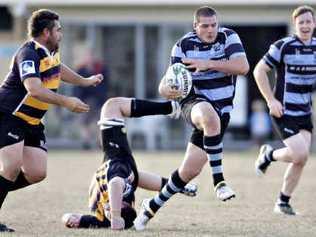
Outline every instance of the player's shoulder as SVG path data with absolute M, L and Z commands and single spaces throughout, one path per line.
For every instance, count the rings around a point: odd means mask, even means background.
M 16 57 L 22 57 L 22 58 L 26 57 L 31 58 L 29 57 L 36 59 L 37 57 L 37 50 L 36 50 L 34 42 L 30 41 L 25 41 L 17 51 L 16 53 Z
M 189 32 L 184 35 L 179 39 L 177 43 L 181 45 L 182 44 L 184 44 L 190 41 L 194 41 L 199 40 L 199 39 L 197 35 L 194 31 L 190 32 Z
M 229 28 L 223 27 L 219 27 L 218 32 L 219 34 L 223 34 L 227 37 L 231 36 L 229 35 L 237 34 L 234 30 Z
M 274 42 L 272 45 L 274 45 L 276 48 L 281 49 L 294 42 L 297 41 L 296 37 L 294 36 L 288 36 L 283 38 L 282 38 Z

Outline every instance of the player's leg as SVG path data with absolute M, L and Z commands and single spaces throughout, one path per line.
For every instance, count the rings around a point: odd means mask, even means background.
M 46 178 L 47 168 L 47 153 L 46 140 L 44 132 L 44 125 L 40 125 L 35 128 L 29 128 L 25 130 L 25 135 L 23 153 L 23 160 L 21 169 L 19 174 L 13 185 L 9 191 L 13 191 L 41 181 Z
M 24 143 L 23 141 L 18 143 L 17 143 L 0 148 L 0 168 L 1 166 L 0 173 L 0 209 L 7 195 L 14 183 L 20 171 L 20 167 L 22 166 L 22 155 Z
M 222 138 L 229 121 L 229 115 L 220 117 L 211 104 L 205 101 L 198 101 L 192 105 L 191 112 L 191 123 L 197 128 L 201 131 L 203 131 L 203 144 L 200 140 L 199 144 L 194 144 L 199 146 L 205 150 L 212 172 L 214 188 L 216 195 L 220 200 L 225 201 L 235 197 L 235 194 L 233 190 L 227 186 L 224 180 L 222 161 L 223 151 L 223 147 Z
M 24 134 L 24 129 L 20 126 L 21 124 L 12 116 L 6 115 L 0 113 L 0 209 L 9 191 L 13 185 L 19 173 L 23 160 Z M 9 228 L 2 224 L 0 224 L 0 232 L 12 232 L 13 230 Z
M 285 173 L 282 188 L 279 197 L 276 203 L 274 211 L 278 213 L 293 215 L 297 214 L 295 212 L 289 203 L 291 197 L 294 191 L 297 186 L 306 163 L 308 158 L 311 142 L 311 133 L 305 130 L 301 130 L 299 133 L 283 141 L 286 145 L 292 152 L 292 161 L 289 165 Z
M 152 198 L 143 200 L 141 210 L 138 215 L 134 222 L 135 230 L 143 230 L 148 222 L 167 201 L 175 194 L 180 192 L 190 180 L 200 173 L 206 161 L 205 152 L 189 142 L 185 156 L 185 159 L 181 167 L 177 170 L 173 172 L 168 180 L 167 184 L 163 187 L 161 191 Z M 191 167 L 187 166 L 191 165 Z
M 125 117 L 139 117 L 151 115 L 169 115 L 173 117 L 179 117 L 179 107 L 178 103 L 173 101 L 159 102 L 152 101 L 146 100 L 142 100 L 134 98 L 116 97 L 110 99 L 106 101 L 101 110 L 100 120 L 102 121 L 102 118 L 119 118 L 121 119 Z
M 156 174 L 144 171 L 140 171 L 138 172 L 139 176 L 138 187 L 148 190 L 153 191 L 160 191 L 167 184 L 168 180 L 168 178 L 162 177 Z M 197 185 L 192 183 L 188 183 L 180 193 L 191 197 L 196 196 L 197 190 Z

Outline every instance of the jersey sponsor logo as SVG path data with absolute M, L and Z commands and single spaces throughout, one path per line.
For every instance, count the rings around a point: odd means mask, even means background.
M 12 138 L 16 140 L 20 139 L 19 138 L 19 136 L 11 133 L 10 131 L 7 135 Z
M 287 128 L 284 128 L 284 131 L 288 133 L 292 134 L 296 133 L 292 130 Z
M 47 148 L 46 144 L 44 140 L 40 140 L 40 147 L 46 149 L 47 149 Z
M 29 74 L 33 74 L 37 71 L 35 69 L 35 65 L 34 61 L 28 60 L 21 62 L 19 66 L 20 72 L 20 76 L 22 77 Z

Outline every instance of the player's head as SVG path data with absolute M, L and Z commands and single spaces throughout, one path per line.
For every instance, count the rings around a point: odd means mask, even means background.
M 312 37 L 315 26 L 315 16 L 314 10 L 312 7 L 308 6 L 304 5 L 306 6 L 301 6 L 295 9 L 292 14 L 292 18 L 295 29 L 296 35 L 303 41 L 309 41 Z
M 59 20 L 59 15 L 56 13 L 50 10 L 44 9 L 39 9 L 41 10 L 34 11 L 28 21 L 28 35 L 33 38 L 35 38 L 42 37 L 45 42 L 45 46 L 50 50 L 53 51 L 57 49 L 58 49 L 59 43 L 62 37 L 61 28 L 61 26 Z
M 133 222 L 135 219 L 137 215 L 137 214 L 134 208 L 129 204 L 125 202 L 122 203 L 121 215 L 125 222 L 125 229 L 131 228 L 133 226 Z
M 208 43 L 210 43 L 214 42 L 217 36 L 218 30 L 218 20 L 216 11 L 212 8 L 207 6 L 204 6 L 197 9 L 194 14 L 194 18 L 193 27 L 194 29 L 201 41 Z

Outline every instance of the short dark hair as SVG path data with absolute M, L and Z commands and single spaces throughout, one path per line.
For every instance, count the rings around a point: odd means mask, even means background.
M 133 222 L 136 218 L 137 214 L 135 210 L 132 206 L 128 205 L 126 205 L 122 207 L 121 211 L 121 215 L 125 222 L 125 229 L 128 229 L 132 227 L 133 226 Z
M 46 28 L 50 30 L 55 26 L 55 20 L 59 20 L 59 16 L 56 12 L 46 9 L 39 9 L 41 10 L 34 11 L 28 21 L 28 35 L 31 37 L 38 37 L 43 31 Z
M 216 15 L 217 15 L 217 14 L 216 10 L 210 7 L 206 6 L 203 6 L 199 8 L 194 12 L 194 22 L 199 22 L 199 20 L 201 16 L 206 17 L 210 17 Z
M 299 16 L 308 12 L 310 12 L 314 18 L 314 9 L 312 7 L 305 5 L 302 6 L 300 6 L 295 9 L 292 14 L 292 20 L 295 21 L 295 19 Z

